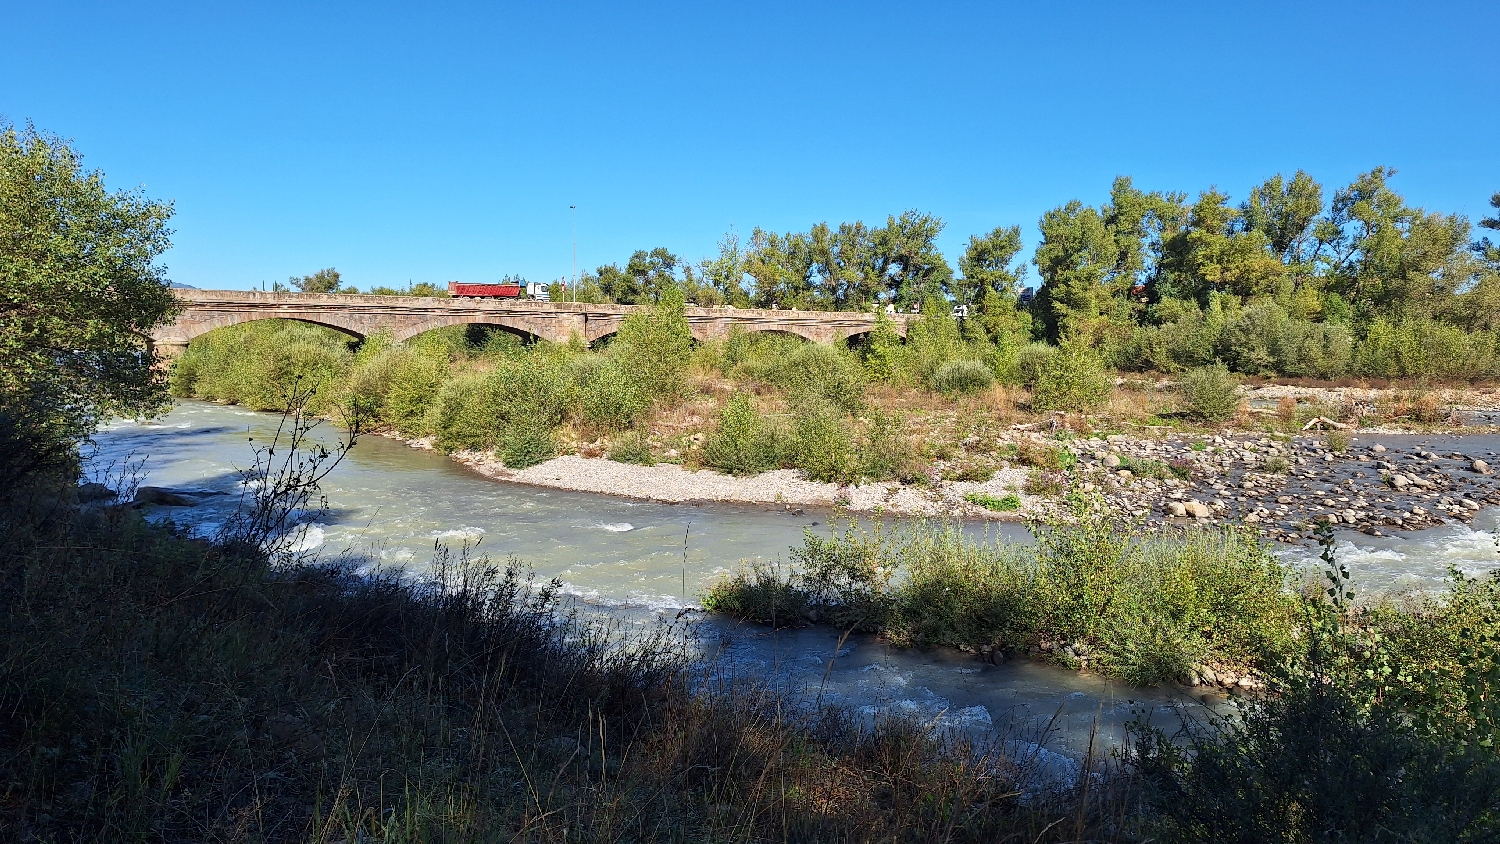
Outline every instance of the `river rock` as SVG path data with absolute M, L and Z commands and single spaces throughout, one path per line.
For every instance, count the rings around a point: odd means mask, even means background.
M 81 484 L 78 488 L 77 494 L 79 502 L 84 503 L 96 501 L 114 499 L 118 494 L 106 485 L 101 483 L 92 482 Z
M 133 502 L 137 506 L 149 505 L 194 507 L 199 503 L 197 499 L 176 491 L 167 488 L 144 486 L 137 489 Z
M 1104 456 L 1103 461 L 1104 466 L 1113 469 L 1119 467 L 1121 463 L 1121 459 L 1118 454 L 1111 453 Z
M 1187 512 L 1184 503 L 1179 501 L 1169 501 L 1166 506 L 1167 512 L 1172 516 L 1177 517 L 1181 517 L 1185 516 Z
M 1401 490 L 1410 485 L 1412 480 L 1402 473 L 1395 473 L 1390 476 L 1390 482 L 1396 489 Z
M 1477 459 L 1471 463 L 1471 471 L 1481 474 L 1488 474 L 1489 470 L 1489 466 L 1487 462 L 1483 460 Z
M 1377 453 L 1383 453 L 1387 451 L 1386 447 L 1383 444 L 1377 443 L 1372 446 L 1371 451 Z
M 1219 679 L 1215 672 L 1210 668 L 1206 666 L 1199 666 L 1196 670 L 1196 672 L 1204 684 L 1209 685 L 1218 685 Z
M 1195 499 L 1181 503 L 1186 514 L 1196 519 L 1207 519 L 1212 515 L 1209 506 Z

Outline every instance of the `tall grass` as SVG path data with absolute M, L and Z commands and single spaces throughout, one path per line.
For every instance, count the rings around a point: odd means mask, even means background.
M 536 583 L 521 566 L 438 552 L 429 578 L 355 574 L 356 564 L 274 565 L 250 546 L 215 545 L 145 523 L 130 509 L 78 511 L 35 489 L 0 501 L 0 576 L 15 587 L 0 592 L 0 790 L 0 826 L 12 840 L 293 841 L 869 841 L 1120 840 L 1131 813 L 1128 796 L 1111 784 L 1020 799 L 1024 770 L 1013 757 L 983 745 L 944 739 L 918 724 L 894 718 L 868 724 L 839 710 L 800 710 L 762 688 L 691 668 L 676 637 L 660 630 L 626 639 L 612 628 L 567 613 L 555 582 Z
M 798 594 L 782 603 L 812 607 L 834 624 L 879 632 L 904 646 L 940 645 L 1037 653 L 1067 664 L 1086 664 L 1139 685 L 1183 679 L 1198 665 L 1209 663 L 1245 670 L 1286 647 L 1291 607 L 1286 570 L 1252 535 L 1230 530 L 1203 530 L 1170 537 L 1141 537 L 1093 507 L 1083 507 L 1068 521 L 1037 528 L 1033 546 L 970 540 L 952 525 L 921 525 L 896 530 L 849 528 L 826 538 L 809 533 L 793 555 L 794 571 L 784 578 L 784 588 Z M 745 606 L 766 604 L 736 597 L 741 590 L 767 588 L 753 573 L 740 573 L 712 586 L 705 598 L 706 608 L 743 615 Z

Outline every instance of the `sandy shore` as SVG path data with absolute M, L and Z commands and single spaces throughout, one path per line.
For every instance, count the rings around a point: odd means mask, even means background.
M 710 469 L 691 470 L 670 462 L 646 466 L 572 455 L 561 456 L 525 469 L 509 469 L 491 453 L 459 450 L 450 457 L 486 477 L 506 482 L 670 503 L 735 503 L 800 508 L 840 508 L 848 512 L 990 520 L 1021 520 L 1046 510 L 1046 500 L 1020 492 L 1030 470 L 1023 468 L 1002 469 L 986 482 L 941 481 L 929 487 L 908 486 L 893 482 L 841 485 L 808 480 L 797 470 L 778 470 L 747 477 L 726 475 Z M 965 501 L 964 496 L 977 493 L 1001 498 L 1014 493 L 1022 502 L 1019 510 L 1000 514 Z M 430 440 L 402 440 L 414 448 L 433 449 Z

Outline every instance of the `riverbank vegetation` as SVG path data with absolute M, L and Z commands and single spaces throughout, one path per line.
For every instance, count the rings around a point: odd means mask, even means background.
M 991 841 L 1014 835 L 1045 842 L 1109 836 L 1128 808 L 1119 791 L 1098 787 L 1022 802 L 1017 788 L 1028 772 L 1002 749 L 944 740 L 915 723 L 893 718 L 870 724 L 841 711 L 799 709 L 752 683 L 715 677 L 686 660 L 680 639 L 665 629 L 632 638 L 566 611 L 555 583 L 534 583 L 519 565 L 439 552 L 429 580 L 358 571 L 360 561 L 280 561 L 233 537 L 208 542 L 148 523 L 124 506 L 78 508 L 68 502 L 69 487 L 33 486 L 0 502 L 0 575 L 9 586 L 0 595 L 0 825 L 19 840 L 300 841 L 819 841 L 924 840 Z
M 1294 610 L 1289 572 L 1253 534 L 1232 529 L 1195 531 L 1180 535 L 1148 537 L 1097 507 L 1081 503 L 1068 518 L 1036 529 L 1036 544 L 1026 545 L 971 539 L 953 525 L 920 525 L 891 528 L 850 526 L 825 538 L 810 532 L 785 569 L 762 567 L 739 572 L 715 584 L 704 597 L 705 608 L 768 624 L 796 626 L 813 619 L 842 628 L 876 633 L 904 647 L 945 646 L 1005 658 L 1030 656 L 1107 673 L 1137 685 L 1197 681 L 1206 668 L 1220 675 L 1258 673 L 1288 650 Z
M 28 840 L 299 841 L 701 841 L 1317 841 L 1334 834 L 1352 840 L 1482 841 L 1493 837 L 1500 814 L 1500 760 L 1493 748 L 1500 591 L 1493 579 L 1459 581 L 1445 601 L 1359 611 L 1336 573 L 1333 594 L 1270 592 L 1273 567 L 1240 537 L 1205 534 L 1122 575 L 1085 565 L 1045 576 L 1074 590 L 1047 603 L 1044 617 L 1105 669 L 1153 664 L 1114 643 L 1147 642 L 1152 653 L 1171 652 L 1180 633 L 1262 665 L 1266 684 L 1225 721 L 1188 721 L 1182 736 L 1140 726 L 1119 753 L 1088 760 L 1076 782 L 1047 782 L 1008 742 L 935 734 L 929 725 L 808 706 L 691 662 L 668 629 L 625 637 L 616 629 L 569 613 L 554 584 L 531 581 L 523 567 L 439 551 L 429 580 L 359 571 L 360 561 L 280 560 L 231 536 L 210 542 L 142 521 L 129 507 L 69 504 L 70 487 L 34 483 L 0 503 L 0 576 L 17 587 L 0 593 L 0 763 L 0 824 Z M 860 625 L 879 617 L 912 643 L 1027 625 L 1026 606 L 984 595 L 983 559 L 957 559 L 963 540 L 931 532 L 922 537 L 839 537 L 804 552 L 824 574 L 800 582 L 846 597 L 820 604 L 838 624 Z M 1251 575 L 1230 583 L 1185 575 L 1168 596 L 1129 608 L 1130 574 L 1174 570 Z M 903 559 L 929 567 L 912 587 L 880 593 L 883 572 L 853 559 L 895 542 Z M 1060 539 L 1046 559 L 1106 556 L 1078 535 Z
M 1113 760 L 1087 759 L 1074 781 L 1044 785 L 1012 747 L 935 734 L 930 725 L 810 706 L 692 663 L 668 629 L 629 637 L 568 612 L 556 583 L 534 583 L 522 567 L 438 551 L 428 579 L 365 569 L 361 560 L 297 560 L 279 538 L 298 524 L 334 451 L 263 445 L 245 479 L 247 509 L 209 540 L 146 520 L 106 488 L 77 485 L 80 446 L 103 416 L 160 409 L 165 384 L 141 336 L 170 315 L 170 292 L 153 260 L 166 246 L 168 208 L 133 194 L 109 194 L 61 140 L 5 127 L 0 137 L 0 271 L 0 581 L 0 828 L 19 841 L 1158 841 L 1495 840 L 1500 822 L 1500 761 L 1496 754 L 1500 581 L 1457 578 L 1449 596 L 1407 605 L 1357 606 L 1330 555 L 1327 592 L 1285 592 L 1284 575 L 1246 535 L 1208 532 L 1165 541 L 1098 524 L 1087 534 L 1057 524 L 1029 557 L 987 549 L 945 532 L 810 539 L 790 576 L 743 579 L 714 593 L 718 608 L 777 619 L 813 611 L 911 643 L 1064 645 L 1051 659 L 1082 660 L 1140 679 L 1165 676 L 1188 657 L 1257 668 L 1266 688 L 1229 720 L 1187 724 L 1181 737 L 1142 727 Z M 905 345 L 891 342 L 888 325 L 859 353 L 741 338 L 692 350 L 670 289 L 602 352 L 532 345 L 461 329 L 398 345 L 373 338 L 355 348 L 308 328 L 271 322 L 206 337 L 173 370 L 174 389 L 257 405 L 314 388 L 321 409 L 436 438 L 451 447 L 498 447 L 520 463 L 592 431 L 641 460 L 642 419 L 702 411 L 728 415 L 702 447 L 726 461 L 782 461 L 896 475 L 915 436 L 882 416 L 915 396 L 992 409 L 976 360 L 1003 381 L 1009 366 L 932 309 Z M 1020 346 L 1013 362 L 1019 381 L 1081 408 L 1099 401 L 1098 345 Z M 1032 443 L 1023 458 L 1062 468 L 1071 451 Z M 293 432 L 307 421 L 294 401 Z

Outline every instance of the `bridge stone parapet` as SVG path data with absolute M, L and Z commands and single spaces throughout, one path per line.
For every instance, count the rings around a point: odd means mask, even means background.
M 297 320 L 326 326 L 359 338 L 384 331 L 400 342 L 435 328 L 469 324 L 493 325 L 523 335 L 563 343 L 575 336 L 590 344 L 617 331 L 624 318 L 641 306 L 463 298 L 435 298 L 349 294 L 321 294 L 179 289 L 174 291 L 182 307 L 175 321 L 152 332 L 152 343 L 168 356 L 181 352 L 193 338 L 215 329 L 250 321 L 274 318 Z M 748 332 L 767 331 L 791 333 L 816 342 L 831 343 L 874 330 L 877 317 L 874 313 L 687 307 L 685 315 L 693 336 L 700 341 L 727 337 L 735 327 Z M 907 315 L 892 316 L 898 333 L 905 335 Z

